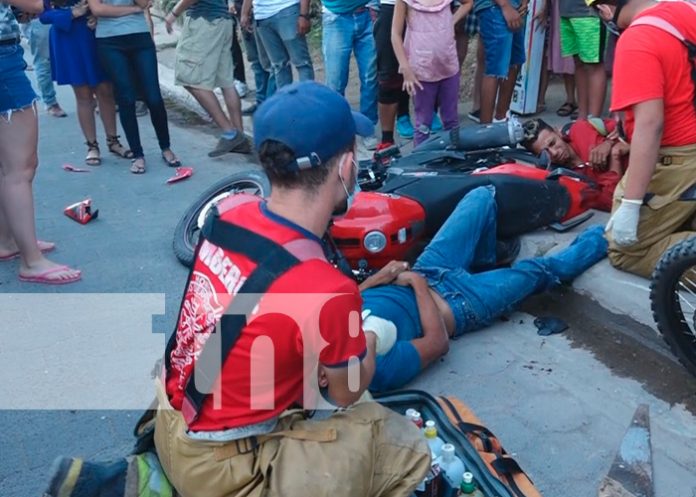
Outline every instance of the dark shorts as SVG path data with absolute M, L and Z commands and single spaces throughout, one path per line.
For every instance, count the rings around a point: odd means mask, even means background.
M 375 20 L 373 30 L 375 41 L 376 53 L 377 75 L 379 83 L 393 82 L 396 87 L 401 88 L 401 76 L 398 71 L 399 69 L 399 64 L 394 52 L 391 40 L 391 29 L 394 10 L 394 6 L 390 5 L 382 4 Z
M 25 73 L 26 63 L 23 57 L 24 52 L 20 45 L 0 45 L 0 117 L 7 118 L 11 112 L 24 109 L 31 106 L 37 97 Z
M 472 10 L 463 20 L 456 24 L 455 28 L 456 34 L 465 34 L 470 38 L 475 36 L 479 34 L 479 23 L 477 14 Z

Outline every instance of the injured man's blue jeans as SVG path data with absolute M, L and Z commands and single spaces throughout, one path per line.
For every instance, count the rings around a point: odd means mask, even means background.
M 431 288 L 444 298 L 451 308 L 455 318 L 455 337 L 488 326 L 501 316 L 513 310 L 526 297 L 546 290 L 561 282 L 569 282 L 606 256 L 608 246 L 603 234 L 603 226 L 592 226 L 580 234 L 570 246 L 552 255 L 518 261 L 509 268 L 493 269 L 472 274 L 471 268 L 494 267 L 496 259 L 496 215 L 495 188 L 490 186 L 475 188 L 463 198 L 415 263 L 413 270 L 423 275 Z M 420 370 L 418 355 L 410 340 L 423 336 L 416 309 L 410 309 L 415 303 L 415 296 L 401 294 L 392 284 L 363 292 L 364 308 L 370 308 L 372 314 L 395 321 L 398 337 L 397 343 L 387 354 L 377 357 L 377 367 L 371 390 L 386 390 L 400 387 L 415 377 Z

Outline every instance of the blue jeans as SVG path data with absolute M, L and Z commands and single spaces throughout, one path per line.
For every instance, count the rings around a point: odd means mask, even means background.
M 34 19 L 28 23 L 22 25 L 24 35 L 28 40 L 31 53 L 33 57 L 33 64 L 40 93 L 45 106 L 49 107 L 57 103 L 56 93 L 52 78 L 49 44 L 49 33 L 52 25 L 44 25 L 38 19 Z
M 0 46 L 0 119 L 10 120 L 12 112 L 22 110 L 31 106 L 37 97 L 25 72 L 26 66 L 23 56 L 24 52 L 22 48 L 19 44 Z
M 275 78 L 270 65 L 270 61 L 264 47 L 257 40 L 257 33 L 242 30 L 242 36 L 246 51 L 247 59 L 251 66 L 254 74 L 256 93 L 255 95 L 257 106 L 275 93 Z
M 300 81 L 314 80 L 314 70 L 305 36 L 300 36 L 297 32 L 297 21 L 300 11 L 300 2 L 282 10 L 278 13 L 266 19 L 256 21 L 257 39 L 261 43 L 267 54 L 272 66 L 275 78 L 275 83 L 278 88 L 291 84 L 293 79 L 290 63 L 296 68 Z
M 376 53 L 372 22 L 369 10 L 365 8 L 359 12 L 346 14 L 335 14 L 324 9 L 323 16 L 323 39 L 322 46 L 325 71 L 326 85 L 343 95 L 348 83 L 351 52 L 354 52 L 358 68 L 360 83 L 360 112 L 377 124 L 377 108 L 378 82 L 377 80 Z
M 496 269 L 472 274 L 469 268 L 495 265 L 496 215 L 495 189 L 491 187 L 480 187 L 473 190 L 463 198 L 418 259 L 413 268 L 426 278 L 430 287 L 443 297 L 453 311 L 456 325 L 455 336 L 488 326 L 497 318 L 511 311 L 524 299 L 530 295 L 544 291 L 561 282 L 569 282 L 607 255 L 607 245 L 602 226 L 592 226 L 579 235 L 570 246 L 551 256 L 528 259 L 517 262 L 510 268 Z
M 116 99 L 119 106 L 120 121 L 130 148 L 136 158 L 144 157 L 135 110 L 136 99 L 143 98 L 148 107 L 150 116 L 161 150 L 170 149 L 170 141 L 166 109 L 160 90 L 155 46 L 151 35 L 147 32 L 111 37 L 97 38 L 97 51 L 102 66 L 106 71 L 114 86 Z
M 526 58 L 524 40 L 525 42 L 525 26 L 514 32 L 510 31 L 499 6 L 495 5 L 478 12 L 480 38 L 484 45 L 485 59 L 485 68 L 484 75 L 499 78 L 508 78 L 510 65 L 522 65 Z

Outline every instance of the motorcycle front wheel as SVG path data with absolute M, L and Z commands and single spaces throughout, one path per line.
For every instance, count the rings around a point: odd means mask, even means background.
M 663 254 L 656 267 L 651 278 L 650 295 L 652 313 L 659 332 L 671 350 L 688 371 L 696 376 L 696 238 L 690 238 L 676 244 Z
M 267 197 L 271 190 L 270 183 L 265 173 L 255 170 L 250 170 L 231 175 L 219 181 L 206 190 L 188 209 L 175 228 L 173 243 L 173 249 L 177 258 L 183 265 L 190 267 L 193 263 L 195 249 L 200 235 L 200 231 L 208 214 L 215 205 L 233 193 L 244 193 Z

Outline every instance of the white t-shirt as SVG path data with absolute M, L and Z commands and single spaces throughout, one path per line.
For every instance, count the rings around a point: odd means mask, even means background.
M 253 14 L 255 20 L 263 20 L 273 16 L 287 8 L 300 3 L 300 0 L 253 0 Z
M 380 0 L 380 4 L 383 5 L 395 5 L 396 0 Z

